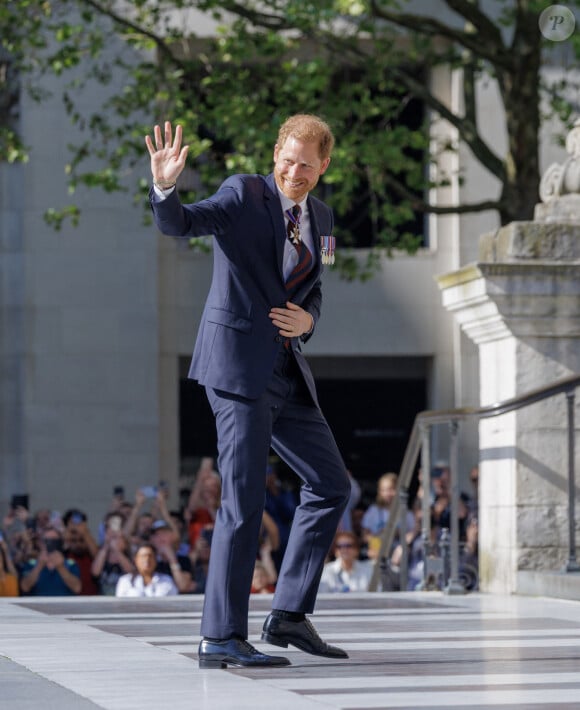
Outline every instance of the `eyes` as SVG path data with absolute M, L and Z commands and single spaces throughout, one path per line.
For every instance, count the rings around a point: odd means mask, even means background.
M 306 170 L 310 170 L 314 169 L 314 166 L 310 164 L 306 163 L 298 163 L 298 167 L 299 167 Z M 284 165 L 288 167 L 291 167 L 297 164 L 296 162 L 290 159 L 287 158 L 283 160 Z

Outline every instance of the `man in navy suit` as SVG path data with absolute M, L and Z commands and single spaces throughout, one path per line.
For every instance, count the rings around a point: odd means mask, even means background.
M 167 122 L 145 138 L 150 155 L 153 183 L 150 198 L 156 224 L 163 234 L 182 237 L 214 234 L 213 276 L 194 350 L 189 376 L 204 386 L 216 420 L 218 439 L 218 466 L 222 481 L 222 498 L 213 535 L 199 647 L 199 667 L 256 666 L 288 666 L 287 658 L 261 653 L 247 642 L 249 597 L 265 498 L 265 481 L 270 445 L 301 479 L 300 502 L 296 510 L 273 601 L 272 611 L 264 623 L 262 640 L 281 647 L 294 646 L 311 654 L 346 659 L 347 653 L 322 641 L 306 615 L 313 611 L 323 565 L 350 493 L 350 481 L 334 439 L 319 407 L 313 378 L 300 347 L 314 332 L 321 310 L 321 245 L 332 243 L 333 212 L 323 203 L 309 194 L 329 165 L 334 139 L 329 126 L 317 116 L 301 114 L 290 117 L 281 127 L 274 150 L 274 169 L 271 175 L 233 175 L 212 196 L 194 204 L 181 205 L 175 185 L 185 165 L 188 146 L 182 146 L 182 129 Z

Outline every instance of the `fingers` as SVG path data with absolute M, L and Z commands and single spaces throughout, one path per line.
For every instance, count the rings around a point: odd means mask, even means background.
M 187 147 L 181 149 L 182 135 L 182 125 L 177 125 L 175 131 L 175 140 L 173 141 L 172 125 L 170 121 L 164 122 L 164 132 L 163 137 L 160 125 L 154 125 L 153 137 L 153 141 L 149 135 L 145 136 L 145 142 L 151 156 L 158 151 L 167 150 L 171 152 L 176 156 L 178 155 L 184 158 L 187 152 Z
M 161 129 L 159 125 L 155 125 L 154 130 L 155 145 L 158 151 L 162 148 L 162 144 Z
M 166 148 L 170 148 L 172 143 L 172 129 L 170 121 L 166 121 L 164 125 L 165 139 L 165 146 Z
M 273 324 L 280 329 L 279 333 L 285 337 L 295 337 L 305 332 L 301 318 L 302 309 L 288 301 L 289 308 L 272 308 L 269 314 Z

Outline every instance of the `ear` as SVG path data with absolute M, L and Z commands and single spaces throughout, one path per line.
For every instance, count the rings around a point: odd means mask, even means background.
M 321 175 L 325 173 L 330 163 L 331 158 L 329 157 L 322 161 L 321 167 L 319 173 Z
M 276 162 L 278 158 L 279 150 L 279 145 L 276 143 L 274 147 L 273 157 L 273 161 Z

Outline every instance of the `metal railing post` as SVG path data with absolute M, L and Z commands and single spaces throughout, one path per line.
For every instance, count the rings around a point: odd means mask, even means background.
M 568 463 L 568 511 L 569 533 L 569 554 L 568 561 L 565 567 L 565 572 L 580 572 L 580 567 L 576 558 L 575 527 L 575 422 L 574 416 L 575 398 L 575 390 L 571 389 L 566 392 L 567 404 Z
M 400 506 L 399 511 L 399 540 L 401 545 L 402 553 L 399 569 L 400 587 L 400 591 L 406 591 L 408 582 L 408 571 L 409 549 L 407 541 L 407 525 L 408 503 L 408 488 L 401 488 L 399 495 Z
M 459 578 L 459 483 L 458 460 L 458 440 L 459 422 L 453 419 L 450 423 L 450 459 L 449 463 L 450 473 L 451 499 L 450 532 L 451 556 L 450 577 L 447 585 L 444 590 L 446 594 L 465 594 L 465 589 Z
M 425 423 L 421 423 L 419 427 L 421 438 L 421 485 L 423 490 L 422 505 L 422 529 L 421 533 L 423 550 L 423 579 L 418 588 L 424 590 L 429 588 L 430 584 L 430 577 L 429 562 L 431 558 L 431 489 L 430 473 L 431 469 L 430 456 L 430 426 Z

